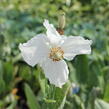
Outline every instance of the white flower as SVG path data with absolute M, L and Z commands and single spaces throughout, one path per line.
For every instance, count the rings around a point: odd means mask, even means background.
M 88 40 L 85 40 L 83 37 L 77 36 L 76 37 L 72 36 L 67 37 L 65 36 L 61 36 L 56 30 L 52 24 L 49 24 L 48 20 L 45 20 L 43 24 L 47 30 L 46 35 L 44 34 L 40 34 L 36 36 L 30 40 L 26 43 L 22 44 L 19 45 L 19 49 L 21 50 L 21 53 L 24 59 L 29 65 L 34 66 L 37 64 L 41 64 L 40 65 L 43 69 L 45 73 L 45 76 L 49 79 L 50 83 L 56 85 L 54 86 L 61 87 L 66 83 L 68 79 L 68 76 L 69 72 L 68 67 L 66 63 L 63 59 L 72 60 L 76 55 L 83 54 L 90 54 L 91 52 L 91 45 L 92 41 Z

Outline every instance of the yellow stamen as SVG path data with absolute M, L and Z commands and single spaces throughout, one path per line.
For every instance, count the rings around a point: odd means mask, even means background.
M 64 51 L 60 48 L 62 47 L 53 47 L 55 48 L 51 48 L 49 56 L 50 60 L 51 59 L 54 61 L 59 61 L 63 59 L 63 57 Z

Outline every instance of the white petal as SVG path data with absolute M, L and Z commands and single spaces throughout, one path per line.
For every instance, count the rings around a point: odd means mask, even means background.
M 46 62 L 41 65 L 45 73 L 45 76 L 49 79 L 50 83 L 55 85 L 56 86 L 61 88 L 63 84 L 64 85 L 67 81 L 68 79 L 68 75 L 69 73 L 68 68 L 66 62 L 64 60 L 56 62 L 54 62 L 50 59 L 49 58 Z
M 48 48 L 46 44 L 47 40 L 45 35 L 41 34 L 40 34 L 36 36 L 30 40 L 26 43 L 22 44 L 19 45 L 19 48 L 21 51 L 22 56 L 27 63 L 32 66 L 33 66 L 42 61 L 47 57 L 49 49 L 48 51 Z
M 64 58 L 68 60 L 72 60 L 76 55 L 83 54 L 90 54 L 91 52 L 91 47 L 92 41 L 90 40 L 86 40 L 82 37 L 78 36 L 74 37 L 75 36 L 69 36 L 69 37 L 64 39 L 64 42 L 61 46 L 64 51 Z
M 62 38 L 56 30 L 52 24 L 49 24 L 49 21 L 45 19 L 43 24 L 47 30 L 47 36 L 50 42 L 50 43 L 55 44 L 59 43 Z

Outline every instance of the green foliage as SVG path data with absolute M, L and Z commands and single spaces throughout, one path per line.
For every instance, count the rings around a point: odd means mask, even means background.
M 106 102 L 109 102 L 109 37 L 108 39 L 109 33 L 109 11 L 108 13 L 109 7 L 109 0 L 65 0 L 1 0 L 0 3 L 0 109 L 4 108 L 9 109 L 17 108 L 24 109 L 22 108 L 33 109 L 39 108 L 46 109 L 78 109 L 109 109 L 109 104 Z M 38 66 L 33 68 L 27 65 L 22 59 L 18 47 L 19 43 L 22 43 L 33 37 L 35 35 L 39 33 L 46 32 L 42 24 L 44 19 L 49 19 L 51 23 L 52 23 L 57 27 L 57 18 L 59 10 L 63 10 L 66 14 L 66 20 L 65 35 L 80 35 L 84 37 L 93 41 L 92 48 L 92 55 L 87 55 L 76 56 L 75 59 L 68 63 L 70 73 L 69 76 L 69 81 L 62 89 L 54 87 L 54 86 L 49 84 L 48 80 L 46 80 L 44 75 L 41 70 Z M 80 91 L 76 94 L 70 93 L 70 88 L 72 81 L 80 86 Z M 18 91 L 13 93 L 13 90 L 16 88 Z M 25 84 L 25 87 L 22 86 Z
M 25 92 L 27 100 L 27 103 L 30 109 L 40 109 L 40 107 L 38 103 L 37 104 L 37 99 L 36 99 L 34 94 L 28 84 L 25 84 Z
M 103 101 L 104 100 L 97 99 L 95 102 L 95 109 L 108 109 L 109 108 L 109 104 Z
M 81 85 L 83 82 L 83 84 L 87 83 L 88 79 L 89 70 L 87 69 L 89 69 L 88 62 L 88 58 L 84 55 L 85 56 L 80 55 L 82 56 L 78 56 L 76 59 L 75 63 L 76 73 L 78 80 L 78 81 Z M 84 64 L 83 65 L 83 63 L 84 63 Z M 80 70 L 80 68 L 81 68 L 81 69 Z

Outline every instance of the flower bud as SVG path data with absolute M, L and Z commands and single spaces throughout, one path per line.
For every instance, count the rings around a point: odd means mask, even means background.
M 58 23 L 59 29 L 63 29 L 65 26 L 65 13 L 64 12 L 60 12 L 58 18 Z

